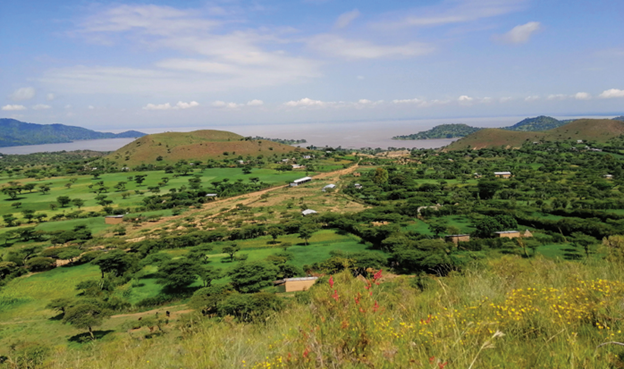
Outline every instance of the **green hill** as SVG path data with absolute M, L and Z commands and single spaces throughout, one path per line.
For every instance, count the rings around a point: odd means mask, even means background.
M 559 127 L 568 123 L 568 121 L 561 121 L 551 117 L 547 116 L 539 116 L 534 118 L 527 118 L 509 127 L 506 127 L 502 129 L 517 131 L 527 131 L 525 132 L 534 131 L 544 131 L 552 129 Z
M 118 134 L 94 131 L 85 128 L 60 124 L 38 124 L 22 122 L 14 119 L 2 118 L 0 121 L 0 147 L 57 143 L 65 143 L 77 140 L 108 139 L 109 138 L 130 138 L 143 136 L 146 134 L 136 131 L 128 131 Z
M 266 140 L 257 140 L 230 132 L 214 130 L 200 130 L 191 132 L 171 132 L 148 135 L 140 138 L 126 145 L 108 156 L 109 159 L 120 164 L 133 166 L 141 164 L 174 163 L 180 160 L 196 160 L 219 159 L 251 155 L 251 156 L 279 154 L 301 149 L 291 146 Z
M 396 140 L 412 140 L 435 139 L 439 139 L 463 137 L 482 129 L 469 126 L 465 124 L 442 124 L 444 125 L 439 125 L 429 130 L 413 134 L 393 137 Z
M 620 116 L 612 118 L 614 120 L 624 121 L 624 116 Z
M 504 129 L 483 129 L 452 143 L 445 148 L 448 150 L 479 149 L 491 147 L 499 147 L 516 148 L 527 142 L 577 140 L 592 141 L 601 143 L 618 136 L 624 134 L 624 121 L 608 119 L 579 119 L 565 125 L 546 131 L 535 132 L 521 131 L 511 131 Z

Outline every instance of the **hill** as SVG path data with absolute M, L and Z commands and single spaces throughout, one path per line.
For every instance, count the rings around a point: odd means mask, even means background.
M 233 158 L 251 156 L 279 154 L 296 150 L 298 148 L 276 142 L 247 138 L 231 132 L 214 130 L 201 130 L 190 132 L 171 132 L 148 135 L 138 139 L 109 155 L 108 159 L 123 165 L 153 164 L 158 162 L 167 163 L 174 163 L 180 160 L 199 160 Z
M 586 141 L 605 142 L 614 137 L 624 134 L 624 121 L 605 119 L 579 119 L 565 125 L 546 131 L 538 132 L 516 131 L 511 131 L 503 129 L 483 129 L 459 140 L 447 146 L 446 150 L 461 150 L 466 148 L 477 149 L 502 146 L 510 148 L 517 148 L 527 141 L 535 142 L 543 141 L 581 140 Z
M 408 135 L 396 136 L 391 139 L 397 140 L 412 140 L 435 139 L 454 138 L 467 136 L 481 129 L 481 128 L 472 127 L 465 124 L 442 124 L 444 125 L 439 125 L 429 130 L 413 134 Z
M 506 127 L 502 129 L 517 131 L 544 131 L 556 128 L 570 122 L 566 121 L 561 121 L 551 117 L 547 116 L 540 116 L 533 118 L 527 118 L 509 127 Z
M 624 116 L 620 116 L 612 118 L 614 120 L 624 121 Z
M 144 136 L 146 134 L 135 131 L 128 131 L 118 134 L 94 131 L 85 128 L 60 124 L 38 124 L 22 122 L 14 119 L 2 118 L 0 121 L 0 147 L 43 144 L 54 143 L 65 143 L 77 140 L 106 139 L 111 138 L 128 138 Z

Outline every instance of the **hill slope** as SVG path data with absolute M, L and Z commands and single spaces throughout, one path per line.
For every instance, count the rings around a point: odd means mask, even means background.
M 447 150 L 479 149 L 483 148 L 504 146 L 510 148 L 520 147 L 524 142 L 529 141 L 533 142 L 538 141 L 587 140 L 598 142 L 605 142 L 614 137 L 624 134 L 624 121 L 606 119 L 580 119 L 551 130 L 539 132 L 510 131 L 502 129 L 483 129 L 459 140 L 447 146 Z
M 2 118 L 0 121 L 0 147 L 43 144 L 54 143 L 65 143 L 77 140 L 104 139 L 111 138 L 128 138 L 144 136 L 146 134 L 135 131 L 128 131 L 118 134 L 93 131 L 85 128 L 60 124 L 38 124 L 22 122 L 14 119 Z
M 517 131 L 544 131 L 556 128 L 569 123 L 568 121 L 561 121 L 551 117 L 547 116 L 539 116 L 534 118 L 527 118 L 509 127 L 506 127 L 502 129 Z
M 265 140 L 253 140 L 231 132 L 212 130 L 201 130 L 190 132 L 169 132 L 144 136 L 121 148 L 107 157 L 119 164 L 134 166 L 139 164 L 174 163 L 180 160 L 196 160 L 219 159 L 227 157 L 232 158 L 251 156 L 279 154 L 296 150 L 295 147 Z
M 466 136 L 481 129 L 481 128 L 472 127 L 465 124 L 442 124 L 444 125 L 439 125 L 429 130 L 413 134 L 402 136 L 396 136 L 392 139 L 401 140 L 411 140 L 434 139 L 438 139 L 462 137 Z

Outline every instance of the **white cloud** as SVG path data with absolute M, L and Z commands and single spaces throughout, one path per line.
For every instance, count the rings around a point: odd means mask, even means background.
M 89 110 L 93 110 L 96 108 L 92 105 L 89 105 L 88 108 Z
M 580 100 L 587 100 L 591 99 L 591 95 L 589 93 L 583 92 L 579 92 L 574 95 L 574 97 L 575 99 Z
M 499 100 L 502 104 L 503 103 L 513 100 L 513 98 L 511 97 L 503 97 L 499 98 Z
M 374 103 L 370 100 L 366 99 L 362 99 L 358 100 L 358 103 L 364 105 L 368 105 Z
M 335 35 L 327 34 L 311 37 L 307 43 L 311 48 L 325 54 L 350 59 L 369 59 L 384 58 L 411 57 L 425 55 L 434 51 L 433 47 L 423 43 L 413 42 L 402 45 L 378 45 L 362 40 L 349 40 Z
M 252 106 L 260 106 L 264 104 L 265 103 L 261 100 L 255 99 L 250 101 L 245 105 Z
M 72 105 L 68 104 L 65 106 L 65 109 L 71 109 L 72 107 Z
M 2 107 L 1 110 L 6 111 L 17 111 L 24 110 L 28 109 L 25 106 L 21 105 L 6 105 Z
M 538 32 L 541 28 L 541 24 L 538 22 L 529 22 L 522 25 L 518 25 L 508 32 L 502 35 L 495 36 L 495 38 L 503 42 L 513 44 L 520 44 L 528 42 L 530 38 L 534 33 Z
M 624 97 L 624 90 L 616 89 L 610 89 L 602 92 L 599 96 L 601 98 L 617 98 Z
M 32 99 L 35 96 L 36 92 L 34 88 L 32 87 L 25 87 L 15 90 L 10 96 L 10 98 L 15 101 L 19 101 Z
M 170 103 L 160 104 L 153 104 L 149 103 L 145 106 L 142 108 L 145 110 L 176 110 L 187 109 L 199 106 L 200 105 L 196 101 L 192 101 L 187 103 L 185 102 L 179 101 L 177 104 L 172 106 Z
M 49 101 L 51 101 L 55 99 L 56 97 L 54 93 L 49 93 L 46 95 L 46 99 Z
M 375 24 L 376 27 L 389 29 L 411 27 L 429 27 L 463 23 L 498 16 L 519 10 L 523 7 L 527 0 L 447 0 L 440 3 L 442 4 L 426 7 L 418 7 L 406 12 L 392 14 L 382 21 Z
M 363 80 L 366 78 L 364 76 L 358 75 L 356 78 L 359 80 Z
M 238 104 L 233 102 L 215 101 L 210 105 L 216 108 L 221 108 L 234 109 L 242 106 L 244 104 Z
M 567 95 L 561 94 L 552 94 L 547 97 L 548 100 L 565 100 L 567 97 Z
M 327 104 L 329 103 L 318 100 L 313 100 L 309 98 L 303 98 L 297 101 L 291 101 L 284 103 L 285 106 L 292 107 L 323 107 L 329 105 Z
M 41 104 L 37 104 L 32 107 L 33 110 L 44 110 L 49 109 L 52 107 L 49 105 Z
M 463 95 L 458 98 L 459 103 L 460 102 L 469 102 L 473 100 L 475 100 L 471 97 L 466 95 Z
M 532 95 L 534 96 L 529 96 L 525 98 L 525 101 L 530 102 L 535 101 L 540 99 L 540 97 L 536 95 Z
M 360 12 L 356 9 L 352 10 L 352 11 L 344 13 L 340 15 L 335 23 L 334 27 L 339 29 L 347 27 L 353 21 L 360 16 Z

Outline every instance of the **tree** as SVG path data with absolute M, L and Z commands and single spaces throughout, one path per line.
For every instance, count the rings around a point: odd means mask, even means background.
M 56 198 L 56 200 L 62 208 L 69 204 L 71 201 L 71 199 L 67 196 L 60 196 Z
M 115 275 L 123 275 L 127 271 L 131 269 L 137 265 L 136 260 L 131 256 L 120 250 L 114 250 L 102 255 L 93 261 L 92 263 L 96 265 L 100 268 L 102 274 L 102 278 L 104 278 L 105 273 L 112 273 Z
M 46 213 L 38 213 L 34 215 L 36 216 L 35 217 L 39 223 L 42 223 L 44 218 L 46 218 L 48 217 Z
M 303 224 L 299 229 L 299 238 L 304 239 L 305 243 L 305 245 L 308 245 L 308 241 L 317 230 L 318 229 L 314 226 L 310 224 Z
M 103 320 L 111 315 L 110 311 L 106 309 L 96 302 L 83 302 L 71 307 L 67 309 L 64 315 L 63 322 L 68 323 L 79 328 L 87 329 L 92 339 L 96 339 L 93 333 L 93 328 L 102 324 Z
M 496 219 L 492 217 L 487 216 L 476 224 L 476 230 L 471 234 L 476 237 L 485 238 L 491 237 L 493 233 L 502 230 L 502 226 Z
M 388 179 L 388 173 L 386 169 L 382 168 L 377 168 L 374 175 L 373 174 L 373 179 L 372 179 L 375 184 L 380 185 L 387 183 Z
M 15 225 L 15 223 L 18 219 L 11 214 L 5 214 L 4 216 L 3 214 L 3 219 L 7 226 L 7 227 L 11 227 Z
M 222 275 L 220 271 L 210 266 L 204 266 L 200 268 L 199 272 L 199 276 L 203 282 L 204 283 L 204 287 L 208 287 L 210 286 L 212 281 L 217 279 L 221 279 Z
M 59 298 L 51 301 L 50 302 L 46 307 L 48 309 L 59 312 L 64 316 L 68 308 L 69 308 L 74 305 L 74 300 L 69 298 Z
M 484 200 L 492 198 L 498 190 L 502 188 L 502 184 L 498 181 L 494 180 L 490 180 L 480 179 L 477 186 L 479 191 L 479 197 Z
M 50 187 L 46 184 L 42 184 L 40 185 L 39 186 L 39 191 L 44 195 L 50 191 Z
M 188 254 L 188 258 L 193 260 L 197 260 L 203 263 L 208 263 L 209 259 L 207 254 L 214 248 L 211 245 L 207 244 L 203 244 L 192 248 Z
M 19 193 L 18 192 L 16 188 L 17 187 L 6 187 L 8 188 L 3 188 L 2 191 L 5 195 L 9 196 L 11 199 L 15 200 L 18 196 Z
M 71 200 L 72 204 L 78 208 L 79 210 L 84 204 L 84 200 L 83 200 L 79 198 L 76 198 Z
M 428 226 L 430 231 L 434 233 L 435 237 L 439 237 L 439 234 L 445 232 L 447 226 L 446 222 L 442 220 L 437 220 L 439 221 L 430 221 Z
M 233 287 L 238 291 L 242 293 L 252 293 L 260 291 L 264 287 L 269 286 L 276 277 L 279 271 L 278 268 L 270 263 L 262 261 L 254 261 L 252 262 L 243 262 L 233 268 L 229 274 L 231 278 Z
M 198 263 L 189 259 L 184 258 L 182 259 L 175 259 L 167 262 L 160 267 L 158 273 L 160 278 L 159 282 L 163 284 L 168 288 L 175 290 L 185 288 L 195 282 L 202 271 Z
M 73 183 L 69 182 L 64 185 L 67 189 L 70 189 L 72 185 L 72 184 Z
M 28 223 L 32 223 L 31 222 L 35 215 L 34 216 L 35 211 L 30 209 L 26 209 L 22 211 L 23 216 L 27 221 Z
M 240 250 L 240 247 L 235 244 L 230 244 L 232 245 L 227 245 L 222 248 L 222 252 L 228 254 L 230 257 L 230 261 L 233 262 L 234 256 L 234 254 Z
M 16 209 L 20 208 L 22 204 L 21 202 L 15 202 L 11 204 L 12 207 Z
M 114 187 L 119 191 L 124 191 L 126 190 L 126 186 L 127 182 L 118 182 Z
M 284 234 L 284 230 L 282 228 L 274 226 L 267 228 L 267 233 L 273 238 L 273 242 L 274 244 L 279 236 Z
M 30 270 L 35 271 L 43 271 L 48 270 L 54 267 L 55 265 L 55 260 L 51 258 L 47 257 L 33 257 L 35 258 L 28 259 L 25 264 Z
M 134 178 L 135 183 L 140 186 L 144 181 L 147 176 L 148 175 L 141 174 L 139 175 L 135 175 Z
M 33 183 L 28 183 L 23 186 L 24 190 L 30 191 L 28 192 L 31 193 L 32 193 L 33 189 L 37 186 Z
M 49 204 L 50 210 L 54 211 L 57 207 L 58 205 L 54 203 L 51 203 Z

